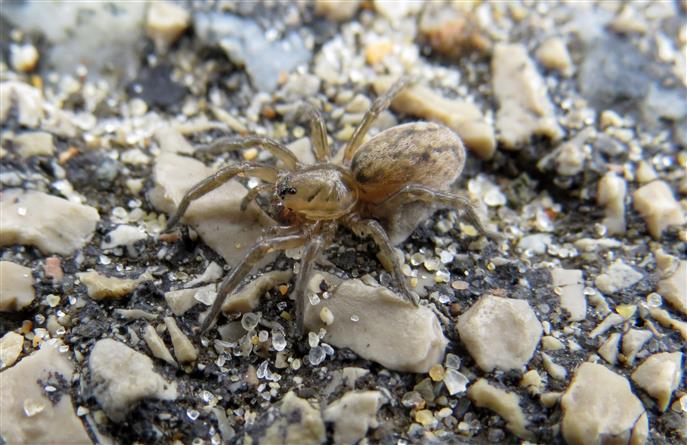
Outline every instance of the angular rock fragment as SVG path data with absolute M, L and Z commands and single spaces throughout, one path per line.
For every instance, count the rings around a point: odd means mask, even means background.
M 154 357 L 158 358 L 173 366 L 178 366 L 172 355 L 155 329 L 152 325 L 146 323 L 143 333 L 143 338 Z
M 649 183 L 636 190 L 633 195 L 634 205 L 635 209 L 642 215 L 653 238 L 660 239 L 663 231 L 669 226 L 674 225 L 681 225 L 685 223 L 684 211 L 678 202 L 674 197 L 669 185 L 665 181 L 658 180 Z
M 36 131 L 34 132 L 26 132 L 19 135 L 13 139 L 13 143 L 17 146 L 18 152 L 21 157 L 40 156 L 52 156 L 55 150 L 52 134 L 40 131 Z
M 527 430 L 527 421 L 521 407 L 519 405 L 519 397 L 514 393 L 507 392 L 490 384 L 486 379 L 482 378 L 468 388 L 468 397 L 479 407 L 485 407 L 493 411 L 503 418 L 507 421 L 507 428 L 520 438 L 529 441 L 534 441 L 535 437 L 531 432 Z
M 17 360 L 23 349 L 23 345 L 24 337 L 21 335 L 11 331 L 5 334 L 0 340 L 0 370 L 13 365 Z
M 580 321 L 585 319 L 586 315 L 586 299 L 583 290 L 584 286 L 584 282 L 581 270 L 569 270 L 557 268 L 551 271 L 553 287 L 559 289 L 560 303 L 561 307 L 569 314 L 569 320 L 574 321 Z
M 124 246 L 131 248 L 136 242 L 147 238 L 147 235 L 143 229 L 132 225 L 119 225 L 105 236 L 101 245 L 102 249 L 111 249 L 120 246 Z
M 536 57 L 544 67 L 558 71 L 566 77 L 572 75 L 572 61 L 564 41 L 559 37 L 552 37 L 545 40 L 539 47 L 536 52 Z
M 222 306 L 223 313 L 244 313 L 254 310 L 258 305 L 262 296 L 269 290 L 274 288 L 278 285 L 289 281 L 294 273 L 289 270 L 284 271 L 273 271 L 262 274 L 252 281 L 248 283 L 237 292 L 233 294 L 226 300 Z
M 491 41 L 488 36 L 480 27 L 473 11 L 466 8 L 460 8 L 454 5 L 437 3 L 428 3 L 419 20 L 419 29 L 422 40 L 429 44 L 433 50 L 440 54 L 453 58 L 458 58 L 472 51 L 485 52 L 491 48 Z
M 634 285 L 642 279 L 643 275 L 630 266 L 626 264 L 620 259 L 617 259 L 611 266 L 607 268 L 605 272 L 597 276 L 595 280 L 595 283 L 599 290 L 606 294 L 612 294 L 630 287 Z
M 622 336 L 618 333 L 612 333 L 608 338 L 599 348 L 597 352 L 605 360 L 610 364 L 616 364 L 618 361 L 619 348 L 619 344 Z
M 177 396 L 176 382 L 168 383 L 154 371 L 152 360 L 146 356 L 113 339 L 104 339 L 97 342 L 91 352 L 88 363 L 91 375 L 92 389 L 97 401 L 109 418 L 116 422 L 122 421 L 137 402 L 147 398 L 166 400 L 174 400 Z
M 21 125 L 30 128 L 36 128 L 44 117 L 43 102 L 43 97 L 40 90 L 22 82 L 16 81 L 0 82 L 0 123 L 3 123 L 9 115 L 9 111 L 14 104 L 18 110 L 18 120 Z
M 657 292 L 672 306 L 687 317 L 687 260 L 680 260 L 677 269 L 671 272 L 666 271 L 664 276 L 659 282 L 657 288 Z
M 130 279 L 106 276 L 95 271 L 89 271 L 76 274 L 80 281 L 86 286 L 89 297 L 97 301 L 105 299 L 117 299 L 122 298 L 128 295 L 142 282 L 150 279 L 149 274 L 142 274 L 138 279 Z
M 174 350 L 174 354 L 180 363 L 188 363 L 196 360 L 198 353 L 192 342 L 190 340 L 177 325 L 175 319 L 172 317 L 165 317 L 164 321 L 171 338 Z
M 33 287 L 34 282 L 31 269 L 9 261 L 0 261 L 0 312 L 18 311 L 31 304 L 35 297 L 35 291 Z
M 151 3 L 148 9 L 146 17 L 146 31 L 149 37 L 154 41 L 157 51 L 161 53 L 166 52 L 167 48 L 176 41 L 189 25 L 190 15 L 184 8 L 172 2 L 159 0 Z
M 561 426 L 563 436 L 568 444 L 573 445 L 604 444 L 612 437 L 613 443 L 644 444 L 648 435 L 648 419 L 641 402 L 632 392 L 628 380 L 601 365 L 585 362 L 576 371 L 571 383 L 561 399 L 563 414 Z
M 537 135 L 546 136 L 554 140 L 560 139 L 562 131 L 557 122 L 553 106 L 549 100 L 546 86 L 541 76 L 537 71 L 524 45 L 500 43 L 494 47 L 492 59 L 493 86 L 495 96 L 499 103 L 499 107 L 496 118 L 496 125 L 499 140 L 504 144 L 504 148 L 515 149 L 529 141 L 532 136 Z
M 0 413 L 0 434 L 7 444 L 53 444 L 78 445 L 91 444 L 92 442 L 81 421 L 76 415 L 71 397 L 68 391 L 62 393 L 55 403 L 47 397 L 44 387 L 49 382 L 71 382 L 73 374 L 73 364 L 59 350 L 59 344 L 48 344 L 44 342 L 41 349 L 34 352 L 11 368 L 0 373 Z
M 24 191 L 17 189 L 3 190 L 0 196 L 0 245 L 23 244 L 37 246 L 45 255 L 54 253 L 67 256 L 84 246 L 92 237 L 97 223 L 100 219 L 97 210 L 92 207 L 74 203 L 67 200 L 36 191 Z
M 640 351 L 646 342 L 652 338 L 653 334 L 649 330 L 641 329 L 631 329 L 623 335 L 622 344 L 623 361 L 629 366 L 633 364 L 635 357 Z
M 672 394 L 678 387 L 682 379 L 683 371 L 683 354 L 680 352 L 669 353 L 665 352 L 652 355 L 636 368 L 631 377 L 634 382 L 651 396 L 656 399 L 660 410 L 665 412 L 669 405 Z
M 323 417 L 325 421 L 334 423 L 334 442 L 342 444 L 354 444 L 366 436 L 368 429 L 378 427 L 377 412 L 383 403 L 382 393 L 378 391 L 350 391 L 345 394 L 339 399 L 334 401 L 324 410 Z
M 326 441 L 326 433 L 325 426 L 320 413 L 320 410 L 313 407 L 305 400 L 298 397 L 290 390 L 282 399 L 279 411 L 279 417 L 265 430 L 262 436 L 254 436 L 255 443 L 272 444 L 285 444 L 289 445 L 306 444 L 318 445 Z
M 205 286 L 195 288 L 183 289 L 167 292 L 164 295 L 165 299 L 173 314 L 178 316 L 183 314 L 201 301 L 195 297 L 198 294 L 206 294 L 215 293 L 216 285 L 214 284 L 210 284 Z
M 333 285 L 341 280 L 327 274 L 323 279 L 331 285 L 328 291 L 332 296 L 328 299 L 321 299 L 318 304 L 306 304 L 305 317 L 305 327 L 310 330 L 316 332 L 321 328 L 327 329 L 323 341 L 341 348 L 348 347 L 362 357 L 376 362 L 392 370 L 423 373 L 428 371 L 432 365 L 441 362 L 447 342 L 436 316 L 425 306 L 416 307 L 386 288 L 370 286 L 359 280 L 349 280 Z M 334 322 L 330 325 L 326 326 L 319 316 L 322 307 L 328 307 L 334 316 Z M 319 288 L 324 276 L 316 274 L 309 283 L 311 291 Z
M 625 180 L 618 176 L 612 172 L 607 172 L 598 183 L 597 200 L 598 204 L 605 208 L 605 217 L 602 223 L 607 229 L 608 233 L 612 235 L 625 233 L 626 228 L 625 215 L 625 199 L 627 186 Z
M 457 327 L 461 340 L 464 344 L 481 369 L 488 372 L 496 368 L 503 370 L 520 370 L 531 358 L 540 340 L 543 329 L 533 310 L 526 301 L 484 295 L 467 311 L 459 317 Z

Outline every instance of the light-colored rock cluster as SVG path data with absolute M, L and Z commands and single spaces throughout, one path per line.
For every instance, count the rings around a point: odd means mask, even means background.
M 151 351 L 154 357 L 161 359 L 171 365 L 176 367 L 177 364 L 169 350 L 166 346 L 154 327 L 147 323 L 144 328 L 142 337 Z
M 467 311 L 459 317 L 457 327 L 460 338 L 479 367 L 486 372 L 492 371 L 495 367 L 502 370 L 520 370 L 531 359 L 543 332 L 542 326 L 527 301 L 484 295 Z
M 82 247 L 91 239 L 100 218 L 96 209 L 37 191 L 25 191 L 17 189 L 3 190 L 0 196 L 0 245 L 23 244 L 37 246 L 44 254 L 52 254 L 69 255 Z
M 685 223 L 684 211 L 676 199 L 674 198 L 673 193 L 669 185 L 663 181 L 659 180 L 648 183 L 636 190 L 633 195 L 634 207 L 643 217 L 647 225 L 650 234 L 656 239 L 660 239 L 663 231 L 669 226 L 674 225 L 681 225 Z
M 339 399 L 334 401 L 326 407 L 323 413 L 323 419 L 327 422 L 334 422 L 334 443 L 341 444 L 354 444 L 365 437 L 368 429 L 378 427 L 377 412 L 384 402 L 381 391 L 350 391 L 345 394 Z
M 341 348 L 348 347 L 362 357 L 377 362 L 389 369 L 410 372 L 426 372 L 435 364 L 441 362 L 447 343 L 438 320 L 432 311 L 422 306 L 416 307 L 386 288 L 366 284 L 359 280 L 341 281 L 328 273 L 323 279 L 330 285 L 330 299 L 321 299 L 318 304 L 306 304 L 305 317 L 305 327 L 310 330 L 316 332 L 321 328 L 327 329 L 323 341 Z M 319 316 L 323 307 L 327 307 L 333 315 L 333 323 L 327 326 Z M 309 283 L 311 291 L 317 292 L 324 275 L 316 274 Z
M 9 261 L 0 261 L 0 312 L 7 312 L 20 310 L 31 304 L 35 297 L 35 291 L 33 287 L 34 282 L 31 269 Z
M 55 404 L 46 395 L 43 382 L 47 382 L 59 376 L 70 383 L 74 372 L 72 362 L 59 352 L 59 344 L 51 344 L 43 343 L 42 347 L 12 367 L 0 373 L 0 413 L 0 434 L 7 444 L 53 444 L 78 445 L 91 444 L 92 442 L 81 421 L 76 415 L 72 400 L 68 393 L 63 394 Z
M 147 398 L 152 398 L 166 400 L 174 400 L 177 396 L 176 382 L 169 383 L 153 370 L 153 364 L 150 358 L 132 349 L 126 345 L 111 339 L 104 339 L 97 342 L 91 352 L 88 362 L 91 376 L 92 390 L 99 404 L 110 419 L 117 422 L 123 420 L 136 403 Z
M 633 394 L 627 379 L 609 370 L 601 365 L 585 362 L 577 369 L 569 386 L 561 400 L 563 415 L 561 426 L 563 436 L 568 444 L 575 445 L 602 444 L 613 438 L 613 443 L 623 443 L 638 445 L 645 443 L 648 435 L 648 418 L 641 401 Z

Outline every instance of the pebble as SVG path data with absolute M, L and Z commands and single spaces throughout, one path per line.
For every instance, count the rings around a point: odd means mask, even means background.
M 524 413 L 519 404 L 520 400 L 517 394 L 505 391 L 492 385 L 485 378 L 481 378 L 470 387 L 467 394 L 469 399 L 473 401 L 476 406 L 490 409 L 506 420 L 506 427 L 517 436 L 523 440 L 534 441 L 535 437 L 531 432 L 527 430 L 527 421 Z
M 561 350 L 565 348 L 564 344 L 560 340 L 555 337 L 548 335 L 542 337 L 542 349 L 549 351 L 556 351 Z
M 466 56 L 470 51 L 486 52 L 491 48 L 492 43 L 487 33 L 482 30 L 470 6 L 464 8 L 438 3 L 429 3 L 423 11 L 419 21 L 419 33 L 422 40 L 430 45 L 433 50 L 440 54 L 456 60 L 462 56 Z
M 625 263 L 620 259 L 616 259 L 604 272 L 596 277 L 595 283 L 599 290 L 606 294 L 613 294 L 624 289 L 631 287 L 641 280 L 644 275 Z
M 328 299 L 323 299 L 316 305 L 306 305 L 305 318 L 305 327 L 311 331 L 317 332 L 321 328 L 326 328 L 326 334 L 323 341 L 340 348 L 349 348 L 362 357 L 379 363 L 388 369 L 407 372 L 426 373 L 435 364 L 441 362 L 447 343 L 435 314 L 425 306 L 416 307 L 408 303 L 398 295 L 383 287 L 374 287 L 366 284 L 359 280 L 349 280 L 341 282 L 328 273 L 323 279 L 328 283 L 339 283 L 327 290 L 332 296 Z M 319 314 L 322 308 L 327 306 L 334 316 L 334 322 L 327 327 L 321 320 Z M 315 274 L 308 285 L 312 292 L 318 292 L 323 275 Z M 357 322 L 352 320 L 352 316 L 358 316 Z
M 262 230 L 269 222 L 253 203 L 244 213 L 240 209 L 240 202 L 248 190 L 234 179 L 194 202 L 189 208 L 182 222 L 191 225 L 207 245 L 221 255 L 229 265 L 235 265 L 243 258 L 246 248 L 254 244 L 261 235 Z M 188 189 L 212 174 L 213 170 L 197 160 L 176 154 L 178 149 L 185 153 L 189 148 L 188 142 L 175 129 L 167 128 L 157 132 L 155 136 L 162 151 L 156 160 L 154 168 L 154 178 L 155 188 L 149 192 L 149 200 L 159 210 L 170 214 L 174 211 Z M 256 266 L 260 267 L 272 261 L 275 255 L 269 255 Z
M 332 402 L 324 409 L 323 416 L 325 422 L 334 422 L 334 443 L 341 444 L 354 444 L 366 436 L 368 429 L 378 427 L 377 413 L 384 402 L 381 391 L 349 391 L 340 398 Z
M 224 274 L 224 270 L 220 265 L 213 261 L 211 261 L 201 275 L 200 275 L 186 283 L 184 287 L 189 288 L 195 287 L 200 284 L 209 283 L 215 282 L 222 278 Z
M 140 401 L 144 399 L 175 400 L 177 396 L 177 387 L 176 382 L 167 383 L 153 368 L 153 362 L 149 357 L 134 350 L 123 343 L 107 338 L 97 342 L 91 352 L 88 362 L 91 374 L 92 390 L 97 401 L 110 419 L 116 422 L 124 420 L 128 412 Z
M 86 286 L 89 297 L 97 301 L 108 299 L 119 299 L 129 295 L 141 282 L 150 280 L 152 278 L 147 274 L 142 274 L 138 279 L 130 279 L 106 276 L 95 271 L 89 271 L 76 274 L 82 284 Z
M 612 327 L 620 324 L 624 322 L 625 318 L 619 314 L 615 313 L 611 313 L 600 323 L 598 324 L 596 328 L 589 333 L 589 338 L 594 338 L 604 333 Z
M 609 235 L 621 234 L 625 233 L 626 228 L 625 209 L 625 202 L 627 191 L 627 185 L 625 180 L 612 172 L 607 172 L 601 179 L 598 184 L 597 193 L 597 203 L 605 208 L 605 216 L 602 223 L 606 228 Z
M 150 324 L 146 324 L 143 333 L 143 338 L 154 357 L 158 358 L 175 367 L 178 366 L 168 349 L 154 327 Z
M 585 362 L 577 369 L 570 384 L 561 399 L 563 414 L 561 425 L 562 435 L 568 444 L 573 445 L 602 444 L 608 437 L 613 437 L 615 442 L 636 445 L 645 443 L 648 435 L 648 422 L 647 415 L 641 402 L 632 392 L 630 385 L 626 378 L 611 371 L 602 365 Z
M 549 375 L 553 378 L 560 381 L 564 381 L 567 377 L 567 371 L 564 367 L 560 365 L 555 363 L 551 357 L 547 354 L 542 352 L 541 355 L 544 368 Z
M 44 116 L 44 102 L 42 94 L 40 90 L 22 82 L 18 81 L 6 81 L 0 83 L 0 123 L 4 123 L 9 116 L 9 113 L 13 106 L 18 110 L 18 120 L 21 125 L 28 128 L 37 128 Z
M 650 234 L 656 239 L 660 239 L 663 231 L 669 226 L 674 225 L 680 226 L 685 223 L 684 211 L 681 207 L 678 201 L 674 198 L 673 193 L 668 184 L 660 179 L 649 183 L 636 190 L 633 194 L 634 207 L 641 214 L 647 225 Z
M 10 59 L 10 63 L 13 69 L 20 72 L 25 73 L 33 71 L 37 64 L 40 57 L 39 53 L 35 46 L 29 43 L 24 44 L 9 44 Z
M 5 334 L 0 340 L 0 369 L 3 369 L 12 366 L 17 360 L 23 349 L 24 336 L 11 331 Z
M 325 427 L 320 410 L 311 406 L 307 400 L 297 397 L 293 391 L 289 391 L 282 399 L 277 418 L 264 432 L 264 434 L 254 443 L 275 444 L 311 444 L 315 445 L 324 443 L 327 437 Z
M 254 280 L 248 283 L 237 292 L 233 294 L 226 300 L 222 306 L 222 310 L 225 314 L 236 313 L 243 313 L 252 311 L 258 307 L 260 300 L 269 290 L 274 288 L 283 283 L 288 283 L 293 275 L 291 270 L 273 271 L 261 274 Z
M 54 403 L 47 397 L 43 385 L 36 382 L 52 382 L 59 375 L 70 383 L 74 374 L 74 365 L 64 354 L 59 352 L 60 344 L 43 342 L 42 347 L 23 359 L 13 367 L 3 371 L 0 375 L 0 413 L 0 429 L 4 441 L 9 444 L 37 444 L 42 443 L 91 444 L 92 442 L 82 422 L 75 413 L 72 399 L 67 389 Z
M 16 146 L 20 156 L 25 158 L 33 156 L 51 156 L 55 153 L 55 148 L 52 134 L 41 131 L 32 131 L 22 133 L 16 136 L 12 141 Z
M 323 16 L 330 20 L 338 22 L 344 22 L 352 19 L 355 15 L 360 5 L 361 0 L 350 0 L 342 2 L 341 1 L 323 0 L 315 0 L 315 13 L 318 15 Z
M 443 378 L 443 382 L 450 396 L 462 393 L 466 391 L 469 381 L 468 377 L 463 374 L 457 370 L 449 368 L 447 369 Z
M 506 149 L 516 149 L 529 142 L 530 138 L 535 135 L 546 136 L 554 140 L 561 139 L 563 132 L 557 122 L 553 106 L 549 100 L 546 86 L 541 76 L 537 71 L 525 48 L 522 44 L 514 44 L 498 43 L 494 48 L 491 65 L 493 74 L 493 84 L 494 94 L 499 103 L 499 107 L 496 117 L 496 127 L 499 139 Z
M 671 353 L 664 352 L 654 354 L 649 357 L 635 369 L 631 376 L 632 380 L 658 402 L 658 409 L 664 413 L 670 404 L 670 400 L 674 391 L 678 388 L 682 380 L 683 370 L 683 355 L 680 351 Z
M 117 226 L 117 227 L 106 234 L 103 238 L 101 245 L 101 249 L 110 249 L 121 246 L 125 246 L 132 249 L 134 244 L 139 241 L 147 238 L 147 235 L 143 229 L 135 226 L 122 224 Z
M 205 294 L 214 293 L 216 288 L 216 284 L 210 284 L 201 287 L 171 291 L 165 293 L 164 297 L 167 304 L 174 315 L 178 316 L 182 315 L 201 301 L 194 297 L 198 294 Z
M 413 0 L 374 0 L 374 7 L 377 12 L 388 19 L 392 24 L 396 24 L 402 18 L 420 11 L 424 3 Z
M 653 334 L 649 330 L 639 329 L 633 329 L 628 330 L 623 336 L 622 345 L 623 360 L 627 366 L 633 365 L 636 356 L 644 345 L 652 338 Z
M 519 386 L 526 388 L 530 394 L 534 395 L 540 393 L 542 388 L 542 380 L 540 375 L 536 370 L 532 369 L 524 374 L 519 384 Z
M 568 314 L 569 321 L 580 321 L 585 319 L 587 306 L 586 299 L 584 293 L 584 284 L 583 275 L 581 270 L 571 270 L 556 268 L 551 270 L 552 280 L 552 285 L 559 290 L 558 294 L 560 298 L 560 305 Z
M 525 236 L 519 240 L 517 247 L 518 250 L 522 252 L 530 252 L 537 255 L 546 254 L 548 247 L 552 242 L 552 235 L 539 233 Z
M 658 176 L 655 170 L 651 164 L 645 160 L 641 160 L 637 165 L 635 173 L 636 174 L 636 178 L 639 184 L 645 184 L 650 182 L 658 178 Z
M 617 333 L 612 333 L 602 344 L 597 351 L 600 356 L 610 364 L 614 365 L 618 363 L 619 347 L 620 342 L 621 338 L 621 334 Z
M 461 340 L 479 367 L 485 372 L 489 372 L 496 368 L 506 371 L 511 370 L 520 370 L 532 357 L 541 337 L 543 329 L 534 312 L 527 301 L 484 295 L 467 311 L 458 318 L 457 329 Z
M 672 317 L 669 312 L 663 309 L 657 308 L 651 308 L 649 311 L 652 318 L 658 321 L 662 326 L 670 328 L 678 331 L 684 340 L 687 341 L 687 322 L 682 321 Z
M 9 261 L 0 261 L 0 276 L 3 278 L 0 281 L 0 312 L 12 312 L 21 310 L 31 304 L 35 298 L 34 281 L 31 269 Z
M 164 320 L 166 326 L 172 342 L 175 356 L 180 363 L 187 363 L 195 361 L 197 358 L 198 353 L 192 342 L 189 339 L 178 326 L 174 318 L 172 317 L 165 317 Z
M 552 37 L 545 40 L 539 47 L 536 52 L 536 57 L 542 65 L 548 69 L 555 70 L 567 77 L 573 74 L 573 65 L 572 60 L 565 43 L 563 39 L 559 37 Z
M 170 46 L 178 39 L 189 26 L 190 18 L 190 14 L 182 7 L 174 3 L 164 0 L 160 0 L 151 3 L 148 9 L 146 17 L 146 30 L 147 34 L 154 42 L 158 53 L 165 53 Z
M 368 369 L 356 367 L 344 367 L 342 371 L 342 378 L 345 385 L 353 390 L 355 387 L 355 382 L 366 375 L 370 372 Z
M 490 159 L 494 154 L 496 147 L 493 127 L 487 123 L 478 107 L 466 101 L 445 98 L 428 87 L 417 84 L 408 87 L 398 95 L 392 103 L 393 110 L 445 124 L 459 135 L 467 147 L 482 159 Z M 378 95 L 386 91 L 392 84 L 394 80 L 388 77 L 378 77 L 373 83 L 374 89 Z
M 100 218 L 95 208 L 71 202 L 67 200 L 36 191 L 24 191 L 16 189 L 3 190 L 0 196 L 0 245 L 24 244 L 36 246 L 45 254 L 71 255 L 74 251 L 81 248 L 91 239 Z
M 665 269 L 661 270 L 661 279 L 658 283 L 656 291 L 674 308 L 684 315 L 687 315 L 687 260 L 680 260 L 676 269 L 671 271 Z

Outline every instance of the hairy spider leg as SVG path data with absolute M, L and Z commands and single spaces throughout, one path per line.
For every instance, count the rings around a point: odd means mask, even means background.
M 401 266 L 397 258 L 392 245 L 386 232 L 378 221 L 371 219 L 361 219 L 355 216 L 344 219 L 344 224 L 356 234 L 361 237 L 370 236 L 379 248 L 379 258 L 382 264 L 389 273 L 391 273 L 394 279 L 400 287 L 403 297 L 415 306 L 419 305 L 419 297 L 410 288 L 401 270 Z
M 299 337 L 303 332 L 305 305 L 307 304 L 306 295 L 307 285 L 313 270 L 316 260 L 326 248 L 328 243 L 326 238 L 319 234 L 308 242 L 302 254 L 299 272 L 295 282 L 293 294 L 296 302 L 297 334 Z
M 357 150 L 362 144 L 365 137 L 371 126 L 380 114 L 389 107 L 394 98 L 411 82 L 411 78 L 404 76 L 398 80 L 382 95 L 377 97 L 370 108 L 365 114 L 363 119 L 354 132 L 348 144 L 345 149 L 343 160 L 346 165 L 350 163 Z
M 209 177 L 204 179 L 196 184 L 187 191 L 180 202 L 174 215 L 169 219 L 164 232 L 168 232 L 173 229 L 183 216 L 192 202 L 219 187 L 233 178 L 238 175 L 251 176 L 257 177 L 267 182 L 275 182 L 277 177 L 278 172 L 275 168 L 258 164 L 250 163 L 241 163 L 234 165 L 230 165 L 222 168 Z
M 200 330 L 200 334 L 205 333 L 214 322 L 220 313 L 223 304 L 227 297 L 233 293 L 241 282 L 251 271 L 256 264 L 266 255 L 271 252 L 278 250 L 284 250 L 299 247 L 305 244 L 307 240 L 306 234 L 300 233 L 291 233 L 293 234 L 261 239 L 249 249 L 242 259 L 232 270 L 219 286 L 216 298 L 208 314 L 203 321 Z
M 328 141 L 325 122 L 319 110 L 310 104 L 306 104 L 308 117 L 309 115 L 311 130 L 311 138 L 313 146 L 313 150 L 317 161 L 326 161 L 330 159 L 331 155 L 331 150 Z
M 282 162 L 287 170 L 291 171 L 296 170 L 299 165 L 298 159 L 286 146 L 275 140 L 267 137 L 253 135 L 240 138 L 224 137 L 218 139 L 209 144 L 196 146 L 196 149 L 210 153 L 218 153 L 226 151 L 234 151 L 246 148 L 256 147 L 266 150 Z

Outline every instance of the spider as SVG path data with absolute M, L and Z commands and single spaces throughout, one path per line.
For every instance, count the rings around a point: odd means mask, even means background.
M 360 237 L 371 237 L 378 247 L 380 261 L 399 287 L 403 298 L 417 307 L 420 299 L 410 288 L 403 275 L 391 242 L 381 223 L 372 216 L 381 209 L 397 207 L 406 203 L 419 201 L 462 211 L 467 220 L 482 234 L 486 233 L 468 197 L 445 191 L 461 174 L 465 161 L 465 148 L 459 136 L 443 125 L 426 122 L 407 123 L 390 128 L 363 142 L 371 125 L 411 80 L 402 77 L 387 92 L 376 99 L 344 148 L 342 165 L 333 163 L 323 118 L 316 108 L 308 106 L 312 144 L 316 160 L 313 165 L 302 165 L 286 146 L 270 138 L 257 136 L 235 139 L 223 137 L 202 148 L 209 150 L 235 150 L 252 147 L 265 149 L 282 162 L 283 168 L 251 162 L 242 162 L 226 166 L 187 190 L 174 215 L 169 219 L 165 232 L 171 231 L 178 223 L 192 202 L 237 176 L 258 178 L 265 183 L 250 190 L 240 203 L 242 211 L 261 193 L 270 193 L 272 210 L 284 224 L 268 228 L 220 284 L 215 300 L 199 331 L 205 333 L 218 316 L 225 299 L 232 294 L 257 263 L 268 253 L 304 246 L 299 272 L 294 286 L 298 334 L 302 333 L 306 286 L 316 260 L 332 241 L 339 225 L 343 225 Z

